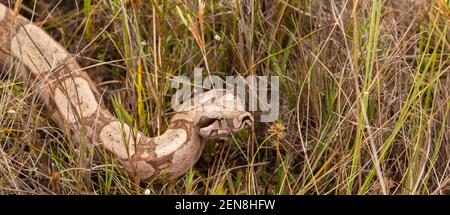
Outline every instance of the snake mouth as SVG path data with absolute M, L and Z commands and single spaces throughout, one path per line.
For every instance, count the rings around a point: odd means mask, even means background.
M 237 114 L 233 117 L 227 118 L 205 118 L 207 117 L 201 119 L 198 124 L 199 128 L 199 134 L 202 138 L 207 139 L 226 139 L 227 135 L 235 133 L 243 129 L 251 127 L 253 124 L 253 116 L 247 112 L 242 112 L 244 113 Z

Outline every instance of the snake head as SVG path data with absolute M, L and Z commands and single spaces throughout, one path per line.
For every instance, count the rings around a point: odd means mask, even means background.
M 214 89 L 195 96 L 183 104 L 180 110 L 186 112 L 185 116 L 189 116 L 194 124 L 198 135 L 204 139 L 226 139 L 229 134 L 233 134 L 243 129 L 251 127 L 254 121 L 252 114 L 246 111 L 244 102 L 232 93 L 222 89 Z

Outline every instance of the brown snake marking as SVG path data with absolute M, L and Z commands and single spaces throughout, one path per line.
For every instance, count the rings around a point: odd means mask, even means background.
M 253 121 L 251 114 L 245 111 L 242 101 L 233 95 L 223 90 L 212 90 L 201 94 L 201 104 L 191 107 L 186 105 L 178 112 L 174 114 L 166 131 L 157 137 L 148 137 L 138 131 L 135 135 L 127 124 L 120 123 L 118 119 L 107 110 L 100 100 L 100 93 L 93 82 L 77 63 L 75 58 L 41 28 L 32 24 L 29 20 L 20 15 L 15 16 L 11 10 L 0 3 L 0 64 L 18 66 L 21 77 L 27 82 L 41 83 L 37 90 L 39 96 L 44 102 L 48 112 L 61 128 L 70 128 L 73 132 L 84 128 L 87 132 L 88 138 L 93 146 L 103 147 L 116 156 L 126 170 L 142 180 L 146 180 L 157 175 L 164 175 L 169 178 L 182 175 L 198 160 L 204 145 L 204 141 L 208 139 L 222 139 L 229 135 L 252 125 Z

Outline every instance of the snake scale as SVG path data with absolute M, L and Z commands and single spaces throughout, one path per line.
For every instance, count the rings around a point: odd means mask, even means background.
M 242 100 L 233 94 L 224 90 L 216 89 L 201 93 L 198 98 L 199 103 L 192 104 L 193 99 L 186 101 L 180 110 L 173 114 L 166 131 L 159 136 L 149 137 L 138 131 L 133 131 L 130 126 L 117 119 L 101 102 L 101 95 L 95 84 L 77 62 L 75 56 L 71 54 L 40 27 L 35 25 L 28 19 L 14 12 L 7 6 L 0 4 L 0 62 L 4 67 L 18 68 L 20 76 L 26 83 L 40 83 L 36 89 L 39 97 L 44 103 L 47 111 L 60 128 L 73 132 L 84 129 L 90 145 L 101 149 L 105 149 L 118 159 L 119 163 L 132 175 L 142 180 L 147 180 L 156 176 L 172 178 L 182 175 L 193 166 L 200 156 L 206 140 L 211 139 L 221 139 L 242 129 L 249 127 L 253 124 L 253 116 L 245 110 Z

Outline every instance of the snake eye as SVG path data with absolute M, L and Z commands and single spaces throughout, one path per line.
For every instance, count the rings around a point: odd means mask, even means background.
M 243 128 L 247 128 L 251 127 L 253 119 L 252 121 L 252 118 L 250 116 L 246 116 L 244 117 L 243 117 L 241 121 L 243 126 Z
M 254 120 L 251 114 L 249 113 L 244 113 L 242 114 L 233 120 L 233 123 L 234 129 L 240 130 L 238 129 L 248 128 L 252 126 Z

